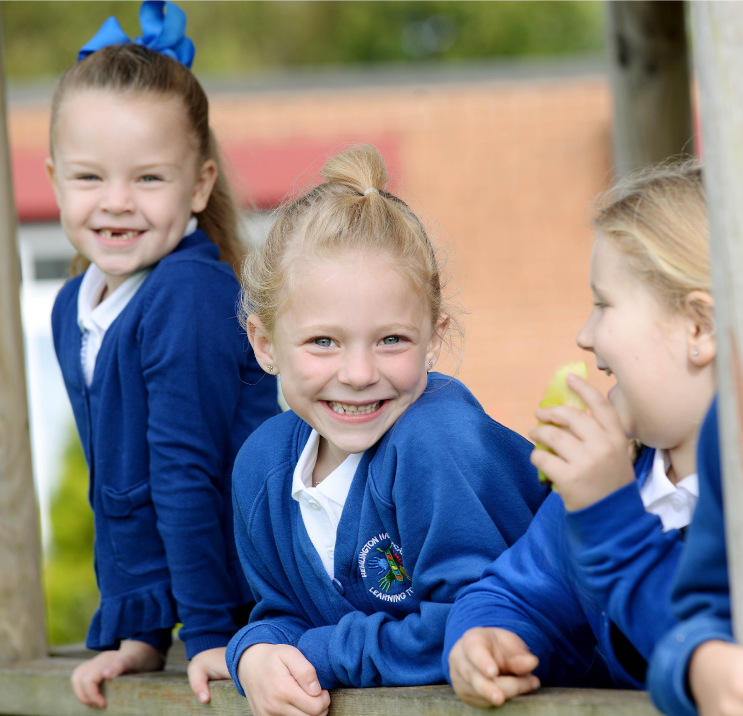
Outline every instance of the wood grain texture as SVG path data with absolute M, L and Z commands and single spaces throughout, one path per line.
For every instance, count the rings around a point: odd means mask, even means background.
M 211 714 L 215 716 L 250 716 L 247 701 L 238 694 L 231 681 L 212 682 L 212 702 L 208 705 L 200 705 L 190 691 L 183 665 L 157 673 L 119 677 L 106 685 L 105 692 L 108 701 L 105 716 L 187 716 L 191 714 Z M 73 695 L 69 681 L 72 670 L 79 660 L 63 657 L 0 666 L 0 713 L 15 716 L 90 716 L 91 709 L 80 704 Z M 483 710 L 468 707 L 459 700 L 449 686 L 433 686 L 401 688 L 341 689 L 331 692 L 330 716 L 471 716 L 483 714 Z M 510 702 L 496 711 L 499 716 L 659 716 L 645 692 L 584 689 L 544 689 Z
M 16 243 L 16 227 L 7 132 L 3 59 L 0 45 L 0 662 L 44 656 L 46 648 L 43 599 L 40 570 L 40 545 L 37 509 L 32 471 L 20 303 L 20 265 Z M 0 21 L 0 43 L 2 39 L 2 27 Z
M 620 177 L 632 170 L 675 156 L 693 154 L 689 67 L 683 2 L 676 0 L 617 0 L 605 3 L 607 15 L 607 40 L 613 89 L 614 109 L 613 137 L 615 172 Z
M 743 203 L 743 32 L 743 4 L 722 2 L 693 2 L 693 24 L 695 36 L 695 63 L 700 91 L 705 170 L 704 177 L 709 207 L 712 274 L 718 346 L 717 369 L 719 396 L 719 419 L 722 447 L 723 488 L 734 629 L 737 641 L 743 640 L 743 475 L 740 437 L 743 426 L 743 388 L 735 378 L 741 375 L 740 357 L 743 353 Z

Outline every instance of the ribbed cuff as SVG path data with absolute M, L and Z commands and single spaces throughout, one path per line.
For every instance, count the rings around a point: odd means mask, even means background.
M 334 689 L 343 685 L 336 675 L 331 665 L 330 658 L 330 643 L 336 628 L 333 624 L 308 630 L 299 640 L 296 646 L 312 665 L 315 669 L 320 683 L 323 689 Z
M 687 677 L 689 662 L 695 649 L 706 641 L 719 640 L 733 643 L 734 639 L 731 632 L 731 624 L 723 620 L 706 617 L 698 617 L 680 623 L 665 635 L 655 648 L 649 667 L 647 681 L 647 687 L 655 704 L 662 712 L 676 716 L 698 716 L 697 709 L 687 688 Z
M 185 641 L 186 655 L 189 660 L 203 651 L 214 648 L 226 647 L 229 643 L 233 635 L 232 633 L 211 633 L 193 637 Z

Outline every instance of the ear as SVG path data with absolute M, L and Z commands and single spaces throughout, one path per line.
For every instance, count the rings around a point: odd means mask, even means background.
M 191 209 L 192 213 L 197 214 L 203 211 L 206 207 L 213 188 L 218 176 L 218 168 L 216 162 L 211 159 L 207 159 L 201 166 L 198 173 L 194 190 L 191 202 Z
M 250 314 L 247 319 L 246 324 L 249 341 L 259 364 L 265 371 L 275 375 L 279 375 L 279 368 L 275 361 L 274 347 L 272 338 L 266 329 L 260 318 L 254 314 Z M 273 371 L 269 371 L 269 366 L 273 367 Z
M 439 359 L 445 335 L 449 327 L 450 317 L 445 314 L 441 314 L 435 326 L 428 344 L 428 349 L 426 355 L 426 365 L 435 364 Z
M 51 156 L 46 158 L 45 163 L 45 168 L 47 176 L 53 188 L 58 206 L 60 206 L 59 188 L 53 159 Z
M 715 360 L 716 353 L 716 347 L 714 313 L 714 302 L 711 295 L 707 291 L 695 290 L 686 295 L 682 309 L 688 320 L 687 341 L 689 360 L 695 367 L 704 368 Z

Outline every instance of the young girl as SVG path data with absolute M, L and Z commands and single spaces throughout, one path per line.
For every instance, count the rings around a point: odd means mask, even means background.
M 531 431 L 531 437 L 554 452 L 534 451 L 531 461 L 548 475 L 556 486 L 522 540 L 496 560 L 479 582 L 461 593 L 449 617 L 443 658 L 451 682 L 462 699 L 474 705 L 500 704 L 519 690 L 535 688 L 539 682 L 564 685 L 578 682 L 643 688 L 647 662 L 657 641 L 675 623 L 667 602 L 682 546 L 681 530 L 689 523 L 697 494 L 695 456 L 697 434 L 715 390 L 714 362 L 715 346 L 710 287 L 706 209 L 699 170 L 685 164 L 655 169 L 624 184 L 595 220 L 597 235 L 590 267 L 594 309 L 576 338 L 580 347 L 595 354 L 598 368 L 618 378 L 607 399 L 586 382 L 573 375 L 569 385 L 587 403 L 589 413 L 565 406 L 536 411 L 541 426 Z M 644 444 L 633 468 L 628 449 L 628 436 Z
M 104 652 L 76 669 L 71 682 L 82 703 L 104 707 L 100 682 L 127 671 L 161 669 L 173 626 L 182 621 L 192 687 L 202 701 L 208 701 L 207 677 L 224 666 L 225 646 L 247 617 L 245 609 L 252 599 L 238 563 L 233 534 L 230 478 L 234 456 L 245 438 L 265 419 L 278 413 L 275 380 L 262 374 L 239 329 L 235 311 L 240 288 L 230 266 L 239 257 L 238 215 L 218 165 L 218 148 L 208 126 L 208 100 L 193 74 L 170 54 L 190 62 L 194 49 L 183 35 L 185 16 L 175 5 L 144 2 L 140 16 L 145 31 L 144 46 L 129 43 L 112 17 L 81 54 L 84 58 L 62 76 L 53 98 L 48 169 L 60 209 L 62 226 L 86 271 L 67 283 L 56 300 L 52 318 L 55 346 L 90 472 L 90 500 L 96 519 L 95 563 L 101 600 L 87 636 L 87 646 Z
M 450 319 L 441 297 L 440 274 L 433 247 L 418 219 L 405 203 L 384 189 L 388 179 L 381 155 L 371 146 L 354 148 L 329 160 L 322 173 L 325 182 L 282 209 L 261 254 L 246 264 L 243 278 L 247 330 L 258 361 L 269 374 L 281 374 L 283 394 L 292 411 L 271 420 L 253 434 L 237 457 L 233 484 L 238 552 L 257 602 L 248 625 L 233 638 L 227 652 L 227 664 L 240 692 L 247 695 L 252 713 L 323 713 L 330 705 L 327 690 L 339 686 L 408 685 L 443 681 L 440 659 L 446 617 L 459 589 L 478 578 L 485 566 L 524 532 L 545 493 L 528 461 L 529 443 L 489 418 L 469 391 L 457 380 L 430 371 L 437 362 Z

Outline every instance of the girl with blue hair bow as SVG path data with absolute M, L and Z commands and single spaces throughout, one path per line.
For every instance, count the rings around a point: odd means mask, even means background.
M 238 327 L 235 308 L 240 289 L 232 268 L 240 255 L 237 210 L 219 166 L 218 148 L 209 127 L 207 97 L 189 68 L 195 50 L 185 34 L 185 14 L 172 3 L 144 2 L 139 16 L 144 34 L 132 43 L 112 17 L 80 52 L 79 62 L 65 72 L 57 87 L 52 104 L 48 173 L 56 194 L 65 233 L 77 251 L 72 278 L 58 294 L 52 318 L 55 346 L 90 472 L 90 499 L 96 520 L 95 567 L 102 600 L 88 632 L 87 646 L 103 652 L 75 669 L 71 683 L 83 704 L 105 707 L 100 683 L 122 673 L 162 668 L 174 625 L 179 622 L 188 657 L 190 685 L 201 702 L 209 701 L 208 678 L 226 677 L 225 646 L 247 618 L 253 599 L 239 564 L 233 533 L 231 474 L 235 454 L 251 432 L 278 411 L 275 380 L 263 374 Z

